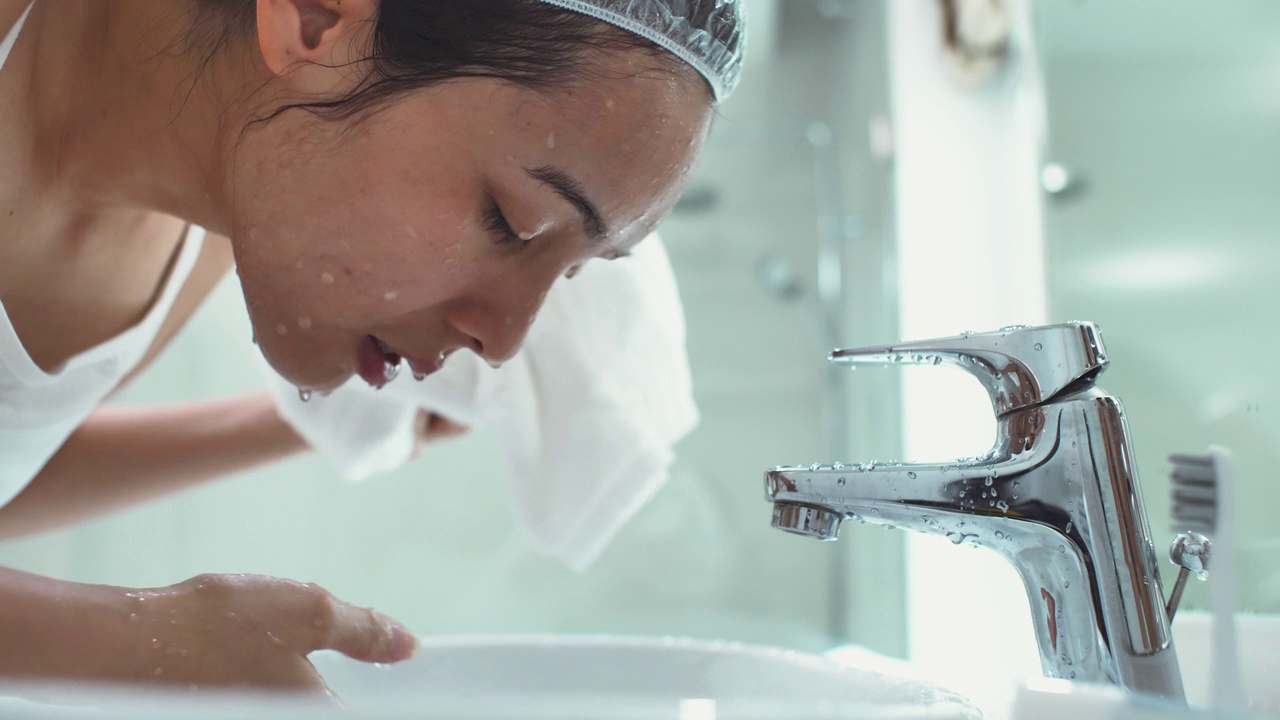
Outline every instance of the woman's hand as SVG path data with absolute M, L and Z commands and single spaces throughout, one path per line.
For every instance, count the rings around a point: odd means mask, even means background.
M 417 647 L 414 636 L 389 617 L 344 603 L 317 586 L 268 577 L 248 575 L 203 575 L 167 588 L 148 590 L 116 589 L 124 594 L 124 607 L 129 611 L 122 622 L 128 647 L 118 658 L 124 677 L 112 679 L 200 688 L 248 688 L 328 692 L 323 680 L 305 656 L 316 650 L 334 649 L 362 662 L 391 663 L 411 657 Z
M 414 453 L 415 457 L 420 454 L 428 445 L 439 440 L 446 439 L 464 434 L 470 429 L 466 426 L 459 424 L 440 414 L 422 409 L 417 415 L 415 428 L 417 440 Z

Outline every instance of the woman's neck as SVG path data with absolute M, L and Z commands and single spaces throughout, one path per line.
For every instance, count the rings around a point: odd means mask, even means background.
M 251 53 L 239 51 L 238 40 L 214 55 L 212 48 L 194 47 L 189 34 L 191 4 L 186 2 L 143 0 L 59 0 L 54 3 L 38 2 L 23 29 L 24 58 L 12 57 L 4 72 L 25 72 L 26 131 L 36 185 L 67 206 L 86 213 L 105 208 L 133 207 L 171 214 L 221 233 L 229 230 L 230 212 L 227 182 L 231 152 L 250 112 L 246 89 L 262 83 Z

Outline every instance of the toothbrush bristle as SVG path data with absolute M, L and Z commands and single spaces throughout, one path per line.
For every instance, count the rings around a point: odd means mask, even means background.
M 1173 466 L 1170 476 L 1172 483 L 1172 514 L 1177 528 L 1211 533 L 1215 528 L 1217 512 L 1217 482 L 1213 460 L 1210 456 L 1175 454 L 1168 457 Z

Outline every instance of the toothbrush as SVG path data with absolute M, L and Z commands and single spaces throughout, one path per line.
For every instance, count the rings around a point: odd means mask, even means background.
M 1170 476 L 1173 492 L 1172 515 L 1181 528 L 1210 535 L 1216 550 L 1213 567 L 1214 579 L 1210 587 L 1212 622 L 1210 702 L 1214 708 L 1241 710 L 1244 704 L 1236 644 L 1234 621 L 1236 585 L 1234 527 L 1234 459 L 1229 450 L 1218 446 L 1211 446 L 1206 456 L 1174 454 L 1168 457 L 1173 466 Z

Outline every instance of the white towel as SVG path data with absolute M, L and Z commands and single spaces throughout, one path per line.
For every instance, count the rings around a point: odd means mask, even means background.
M 301 402 L 296 389 L 270 372 L 284 418 L 347 477 L 356 481 L 396 467 L 410 458 L 415 443 L 414 421 L 419 409 L 430 410 L 468 426 L 493 426 L 502 442 L 517 514 L 538 550 L 558 558 L 574 570 L 586 569 L 631 516 L 666 482 L 675 444 L 697 424 L 685 345 L 684 320 L 672 271 L 660 241 L 655 236 L 639 244 L 629 260 L 588 263 L 575 278 L 553 285 L 520 353 L 496 370 L 469 352 L 455 353 L 441 370 L 419 383 L 406 372 L 379 392 L 355 378 L 329 396 Z

